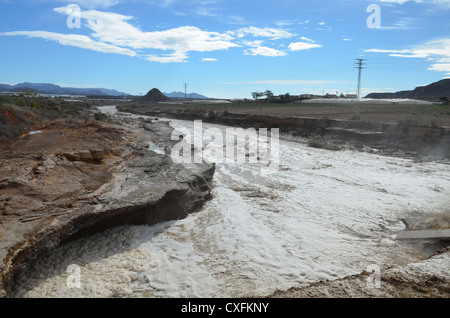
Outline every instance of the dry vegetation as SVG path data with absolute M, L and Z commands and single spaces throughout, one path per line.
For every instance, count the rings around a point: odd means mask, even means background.
M 53 120 L 60 119 L 80 118 L 87 115 L 86 111 L 89 107 L 88 103 L 78 102 L 69 102 L 59 99 L 36 98 L 32 97 L 16 96 L 0 96 L 0 143 L 5 143 L 14 138 L 37 126 L 49 123 Z

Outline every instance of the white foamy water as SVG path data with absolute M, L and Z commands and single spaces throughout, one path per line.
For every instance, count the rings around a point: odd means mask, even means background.
M 385 268 L 418 260 L 417 251 L 414 246 L 394 240 L 396 233 L 404 229 L 401 219 L 416 214 L 437 213 L 447 211 L 450 195 L 450 166 L 436 163 L 419 163 L 408 160 L 351 151 L 335 152 L 312 148 L 300 143 L 280 141 L 280 170 L 272 174 L 261 174 L 259 165 L 231 164 L 217 164 L 212 198 L 199 213 L 192 214 L 185 219 L 152 226 L 123 226 L 63 246 L 37 262 L 18 278 L 16 295 L 20 297 L 228 297 L 263 296 L 301 284 L 326 279 L 334 279 L 361 272 L 372 264 Z M 81 288 L 67 288 L 67 281 L 71 274 L 65 271 L 71 263 L 79 266 Z M 193 122 L 172 121 L 173 127 L 186 127 L 192 130 Z M 213 127 L 225 127 L 204 124 L 204 128 Z

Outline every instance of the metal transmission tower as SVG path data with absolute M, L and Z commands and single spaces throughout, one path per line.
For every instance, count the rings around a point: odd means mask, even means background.
M 356 62 L 357 66 L 358 67 L 354 67 L 358 69 L 358 84 L 357 97 L 359 101 L 361 97 L 361 77 L 362 69 L 366 69 L 366 68 L 362 66 L 368 65 L 363 63 L 366 60 L 364 59 L 358 58 L 360 59 L 356 59 L 357 63 Z
M 359 120 L 360 118 L 360 110 L 361 90 L 361 79 L 362 69 L 366 69 L 364 66 L 368 64 L 364 64 L 365 59 L 364 59 L 358 58 L 360 59 L 354 59 L 357 61 L 356 65 L 358 66 L 354 67 L 358 69 L 358 79 L 357 98 L 357 106 L 355 111 L 356 113 L 354 117 L 355 120 Z
M 184 83 L 185 93 L 185 100 L 187 97 L 187 91 L 188 83 Z

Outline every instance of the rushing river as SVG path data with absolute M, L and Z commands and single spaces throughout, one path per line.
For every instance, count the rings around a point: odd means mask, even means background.
M 277 173 L 261 174 L 259 165 L 243 164 L 217 164 L 212 198 L 200 212 L 192 214 L 185 219 L 151 226 L 122 226 L 63 246 L 36 262 L 19 276 L 14 293 L 17 297 L 228 297 L 263 296 L 301 284 L 359 273 L 374 264 L 384 268 L 416 261 L 421 257 L 418 247 L 395 240 L 396 233 L 404 229 L 401 219 L 410 216 L 444 212 L 449 205 L 450 191 L 450 165 L 420 162 L 353 151 L 330 151 L 308 147 L 305 143 L 280 140 L 280 165 Z M 193 122 L 172 120 L 172 127 L 193 130 Z M 223 126 L 203 124 L 204 128 L 215 127 L 224 130 Z M 78 285 L 69 284 L 76 273 Z M 79 271 L 67 271 L 72 263 Z

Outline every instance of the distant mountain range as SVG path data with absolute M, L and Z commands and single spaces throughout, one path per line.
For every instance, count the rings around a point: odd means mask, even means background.
M 27 89 L 35 93 L 43 94 L 58 95 L 71 95 L 94 96 L 117 96 L 119 97 L 128 96 L 130 95 L 113 89 L 97 88 L 82 88 L 62 87 L 54 84 L 44 83 L 33 83 L 25 82 L 16 85 L 0 84 L 0 92 L 25 92 Z M 171 93 L 164 93 L 164 95 L 170 98 L 185 98 L 185 94 L 181 92 L 173 92 Z M 189 93 L 186 98 L 199 99 L 208 99 L 208 97 L 195 93 Z
M 194 99 L 209 99 L 208 97 L 195 93 L 190 93 L 186 94 L 181 92 L 174 92 L 170 93 L 164 93 L 164 95 L 170 98 L 185 98 L 186 95 L 187 98 Z
M 405 91 L 401 91 L 393 93 L 372 93 L 366 96 L 366 98 L 381 99 L 438 99 L 442 97 L 446 97 L 450 98 L 450 79 L 445 79 L 426 86 L 422 86 L 418 87 L 413 90 Z
M 0 84 L 0 92 L 23 92 L 29 90 L 35 93 L 43 94 L 66 95 L 72 95 L 95 96 L 124 96 L 129 95 L 112 89 L 98 88 L 80 88 L 62 87 L 54 84 L 42 83 L 30 83 L 26 82 L 15 85 Z

